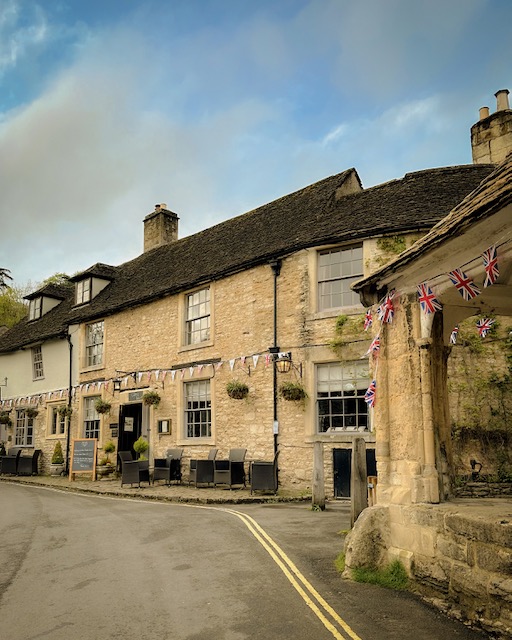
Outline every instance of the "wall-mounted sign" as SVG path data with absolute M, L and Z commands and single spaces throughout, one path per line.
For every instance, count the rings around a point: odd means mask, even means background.
M 132 417 L 127 416 L 126 418 L 125 416 L 124 427 L 124 431 L 127 432 L 133 432 L 134 430 L 134 418 Z
M 135 392 L 130 392 L 128 395 L 128 400 L 129 402 L 133 402 L 142 401 L 143 395 L 143 391 L 133 391 Z
M 171 420 L 169 419 L 161 419 L 163 420 L 158 420 L 158 433 L 161 434 L 169 434 L 171 431 Z

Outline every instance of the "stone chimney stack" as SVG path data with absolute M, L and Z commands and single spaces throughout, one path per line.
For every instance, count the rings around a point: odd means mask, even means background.
M 155 204 L 155 210 L 144 218 L 144 253 L 157 247 L 174 242 L 178 239 L 178 224 L 179 218 L 177 214 L 167 209 L 167 203 Z
M 497 102 L 497 111 L 489 116 L 489 107 L 481 107 L 480 112 L 480 120 L 471 127 L 471 139 L 473 163 L 477 164 L 502 162 L 512 150 L 512 110 L 510 109 L 507 88 L 499 91 L 495 94 Z

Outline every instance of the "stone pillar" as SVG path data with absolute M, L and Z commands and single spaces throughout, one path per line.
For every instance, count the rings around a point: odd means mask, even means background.
M 324 467 L 323 444 L 320 442 L 315 442 L 313 452 L 314 456 L 313 465 L 312 500 L 312 505 L 323 510 L 325 509 L 325 490 Z
M 368 506 L 367 493 L 367 478 L 366 449 L 365 440 L 362 438 L 355 438 L 353 443 L 352 454 L 351 477 L 351 525 L 352 527 L 362 511 Z

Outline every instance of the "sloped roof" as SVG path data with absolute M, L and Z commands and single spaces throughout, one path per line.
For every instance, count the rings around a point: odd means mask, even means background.
M 72 285 L 50 283 L 45 285 L 39 289 L 23 297 L 25 298 L 23 299 L 30 300 L 43 296 L 53 298 L 59 300 L 64 300 Z
M 96 263 L 96 264 L 81 272 L 80 272 L 69 278 L 71 282 L 76 282 L 83 279 L 87 277 L 96 277 L 102 279 L 108 280 L 112 280 L 115 276 L 117 269 L 116 267 L 102 263 Z
M 126 263 L 114 268 L 106 264 L 113 281 L 88 304 L 73 308 L 67 300 L 33 324 L 42 325 L 55 315 L 55 330 L 57 335 L 66 321 L 62 314 L 65 308 L 68 324 L 97 318 L 211 281 L 304 249 L 325 244 L 355 240 L 387 234 L 429 229 L 442 218 L 493 170 L 494 165 L 465 165 L 456 167 L 433 169 L 407 174 L 402 178 L 355 193 L 339 196 L 347 182 L 359 179 L 354 168 L 329 177 L 253 210 L 195 234 L 153 249 Z M 11 332 L 0 338 L 0 352 L 6 350 L 5 344 L 14 344 Z M 22 333 L 17 329 L 18 340 L 22 339 Z M 95 269 L 96 265 L 79 276 Z

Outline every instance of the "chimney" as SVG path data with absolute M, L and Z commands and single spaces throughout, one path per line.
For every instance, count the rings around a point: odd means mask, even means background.
M 167 209 L 167 203 L 160 203 L 155 205 L 154 211 L 147 215 L 144 219 L 144 253 L 157 247 L 174 242 L 178 239 L 178 222 L 179 218 L 177 214 Z
M 471 127 L 471 139 L 473 163 L 478 164 L 489 163 L 496 164 L 502 162 L 512 150 L 512 112 L 510 108 L 508 98 L 509 90 L 503 89 L 495 93 L 497 104 L 496 112 L 489 115 L 489 107 L 481 107 L 479 114 L 480 120 Z

